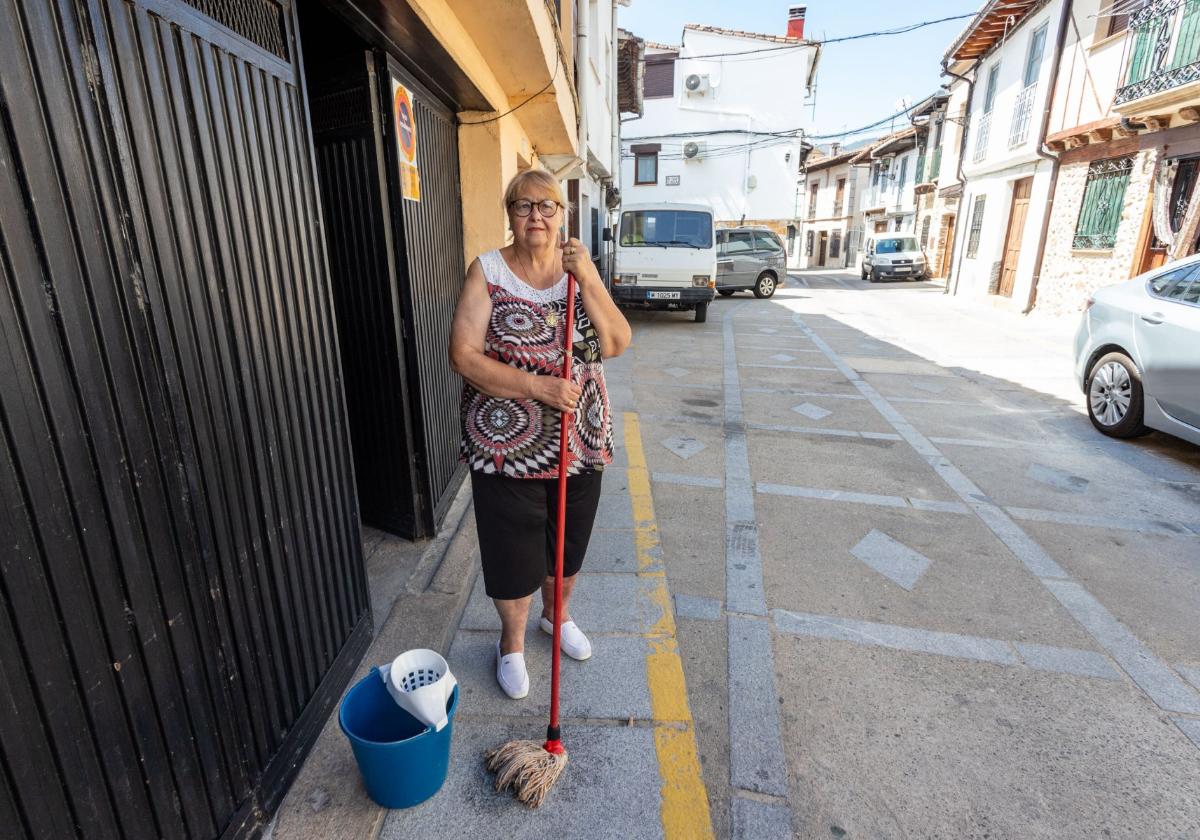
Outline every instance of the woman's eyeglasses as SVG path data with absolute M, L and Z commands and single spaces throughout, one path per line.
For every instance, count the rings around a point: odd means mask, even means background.
M 530 215 L 535 206 L 538 210 L 540 215 L 544 218 L 549 218 L 556 215 L 561 205 L 557 202 L 553 200 L 545 200 L 538 202 L 534 202 L 524 199 L 520 199 L 510 202 L 509 206 L 515 216 L 522 217 L 526 217 Z

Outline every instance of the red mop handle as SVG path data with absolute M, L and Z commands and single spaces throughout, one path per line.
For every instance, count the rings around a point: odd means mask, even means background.
M 558 499 L 556 528 L 552 666 L 550 720 L 544 747 L 548 752 L 559 754 L 564 752 L 559 726 L 559 683 L 560 673 L 564 554 L 565 546 L 565 530 L 569 445 L 570 412 L 561 412 L 561 433 L 558 472 Z M 573 381 L 573 342 L 575 311 L 576 279 L 573 274 L 568 273 L 567 298 L 562 378 L 568 382 Z

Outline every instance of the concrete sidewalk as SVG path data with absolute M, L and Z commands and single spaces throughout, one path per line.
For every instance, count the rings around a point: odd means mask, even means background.
M 362 673 L 406 648 L 424 644 L 444 652 L 460 684 L 449 775 L 442 791 L 424 804 L 410 810 L 386 812 L 368 800 L 334 714 L 280 811 L 273 833 L 274 840 L 305 838 L 509 837 L 528 834 L 596 838 L 712 837 L 713 831 L 677 642 L 673 606 L 667 586 L 638 419 L 628 409 L 631 397 L 621 364 L 614 363 L 610 374 L 618 452 L 615 464 L 605 474 L 602 499 L 587 559 L 572 604 L 572 615 L 593 641 L 594 656 L 582 664 L 563 656 L 561 710 L 563 738 L 571 757 L 567 770 L 541 810 L 529 811 L 507 794 L 496 794 L 481 761 L 485 750 L 511 739 L 543 740 L 548 719 L 551 641 L 536 625 L 540 604 L 532 607 L 525 649 L 532 687 L 528 697 L 517 702 L 503 695 L 494 678 L 495 643 L 499 635 L 499 620 L 483 589 L 470 510 L 447 552 L 470 555 L 470 569 L 458 564 L 462 586 L 471 587 L 461 619 L 441 643 L 411 624 L 440 620 L 427 609 L 414 611 L 399 604 L 359 669 Z M 443 596 L 436 609 L 454 608 Z
M 494 678 L 495 643 L 501 625 L 478 579 L 447 657 L 460 683 L 460 712 L 456 715 L 450 775 L 442 792 L 420 807 L 388 814 L 380 835 L 390 840 L 418 836 L 547 836 L 608 838 L 711 837 L 711 827 L 666 584 L 637 417 L 619 413 L 616 419 L 619 452 L 617 461 L 607 473 L 596 528 L 572 605 L 572 615 L 593 640 L 594 656 L 582 663 L 563 657 L 561 715 L 570 764 L 544 807 L 534 813 L 517 804 L 509 794 L 496 794 L 482 764 L 483 751 L 510 739 L 543 739 L 548 716 L 551 639 L 537 627 L 538 603 L 531 610 L 526 649 L 532 692 L 524 700 L 514 701 L 502 694 Z

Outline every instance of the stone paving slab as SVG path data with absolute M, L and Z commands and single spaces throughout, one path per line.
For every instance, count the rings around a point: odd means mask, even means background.
M 592 634 L 593 657 L 585 662 L 577 662 L 564 655 L 562 659 L 560 709 L 563 718 L 589 718 L 619 720 L 650 719 L 651 711 L 645 660 L 648 645 L 643 638 L 601 636 Z M 468 715 L 497 714 L 523 717 L 548 718 L 551 664 L 550 637 L 539 630 L 527 636 L 525 655 L 530 681 L 530 693 L 525 699 L 514 700 L 503 694 L 495 679 L 495 645 L 498 635 L 488 632 L 460 632 L 447 658 L 460 685 L 460 710 Z
M 1036 540 L 1155 655 L 1167 662 L 1186 662 L 1197 657 L 1200 646 L 1200 542 L 1195 539 L 1120 532 L 1045 523 L 1023 522 L 1022 527 Z
M 595 529 L 592 533 L 582 572 L 585 576 L 592 572 L 622 572 L 633 573 L 639 571 L 636 549 L 636 539 L 635 532 L 631 530 Z
M 982 837 L 1057 840 L 1064 838 L 1179 838 L 1200 836 L 1200 766 L 1193 743 L 1164 717 L 1147 713 L 1147 699 L 1127 681 L 1108 682 L 801 637 L 776 635 L 776 667 L 781 677 L 781 711 L 790 744 L 804 745 L 789 751 L 796 837 Z
M 652 580 L 624 574 L 586 574 L 587 561 L 571 599 L 570 615 L 586 633 L 643 633 L 649 630 L 656 618 L 649 608 L 648 593 L 654 584 Z M 486 595 L 481 574 L 473 590 L 460 626 L 467 630 L 486 630 L 499 632 L 501 624 L 492 602 Z M 528 620 L 531 633 L 540 620 L 541 606 L 540 596 L 535 593 Z
M 596 726 L 569 726 L 563 730 L 570 762 L 543 806 L 534 812 L 516 803 L 510 794 L 496 794 L 482 761 L 483 752 L 507 740 L 519 738 L 541 739 L 545 727 L 514 721 L 505 723 L 462 719 L 455 722 L 449 779 L 438 794 L 415 808 L 390 812 L 379 835 L 384 840 L 448 840 L 455 838 L 502 840 L 509 838 L 587 838 L 591 840 L 655 840 L 664 836 L 658 814 L 660 784 L 652 729 L 642 727 Z
M 769 607 L 823 615 L 831 615 L 946 632 L 1088 649 L 1096 647 L 1089 636 L 976 516 L 760 494 L 756 499 Z M 873 531 L 882 532 L 933 562 L 909 592 L 856 558 L 851 550 Z

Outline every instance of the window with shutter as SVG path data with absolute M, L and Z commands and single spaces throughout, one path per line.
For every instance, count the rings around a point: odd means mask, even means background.
M 674 73 L 676 61 L 676 54 L 671 53 L 647 56 L 645 60 L 645 69 L 643 83 L 643 99 L 662 98 L 669 98 L 674 96 Z
M 1124 198 L 1133 164 L 1133 157 L 1124 157 L 1091 162 L 1089 166 L 1083 199 L 1073 241 L 1073 248 L 1107 250 L 1115 246 L 1117 232 L 1124 204 Z

